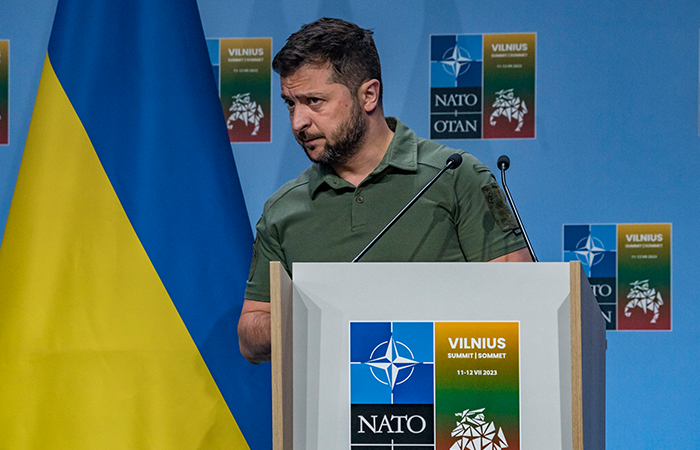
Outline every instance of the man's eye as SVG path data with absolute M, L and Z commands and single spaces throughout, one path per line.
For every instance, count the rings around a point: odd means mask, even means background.
M 294 102 L 290 100 L 285 100 L 285 103 L 288 108 L 291 109 L 294 107 Z
M 309 98 L 309 103 L 312 104 L 316 104 L 320 102 L 321 100 L 318 98 L 311 97 L 313 98 Z

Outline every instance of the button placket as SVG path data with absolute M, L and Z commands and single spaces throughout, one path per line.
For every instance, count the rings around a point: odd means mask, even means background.
M 356 189 L 354 194 L 354 198 L 352 204 L 352 224 L 353 228 L 366 225 L 366 214 L 365 199 L 363 195 L 361 189 Z

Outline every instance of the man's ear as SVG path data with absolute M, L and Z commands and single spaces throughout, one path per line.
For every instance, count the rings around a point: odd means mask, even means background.
M 381 86 L 379 80 L 375 79 L 371 79 L 362 83 L 358 91 L 359 102 L 367 113 L 371 113 L 377 109 L 380 105 L 379 95 Z

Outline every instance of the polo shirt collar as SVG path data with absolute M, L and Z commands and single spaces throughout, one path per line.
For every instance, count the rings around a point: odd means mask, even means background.
M 375 175 L 383 171 L 390 166 L 397 168 L 404 171 L 413 172 L 417 171 L 417 138 L 416 134 L 395 117 L 386 117 L 387 124 L 394 133 L 392 140 L 381 162 L 370 176 Z M 325 185 L 333 189 L 339 189 L 345 187 L 350 187 L 355 188 L 351 184 L 339 177 L 333 172 L 326 172 L 319 164 L 312 164 L 309 180 L 309 193 L 313 199 L 320 188 Z

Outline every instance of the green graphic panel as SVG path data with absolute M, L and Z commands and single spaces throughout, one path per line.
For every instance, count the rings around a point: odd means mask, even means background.
M 520 385 L 519 360 L 519 322 L 435 322 L 435 381 L 436 441 L 438 450 L 448 450 L 461 441 L 459 448 L 475 434 L 486 434 L 489 440 L 500 445 L 505 441 L 510 449 L 519 449 Z
M 535 138 L 536 33 L 526 34 L 484 34 L 484 58 L 483 63 L 484 77 L 484 99 L 483 138 Z
M 671 330 L 671 224 L 618 224 L 618 275 L 617 284 L 618 300 L 617 304 L 618 330 Z
M 220 39 L 220 93 L 223 111 L 226 118 L 230 142 L 270 142 L 271 138 L 271 38 L 241 38 L 239 39 Z

